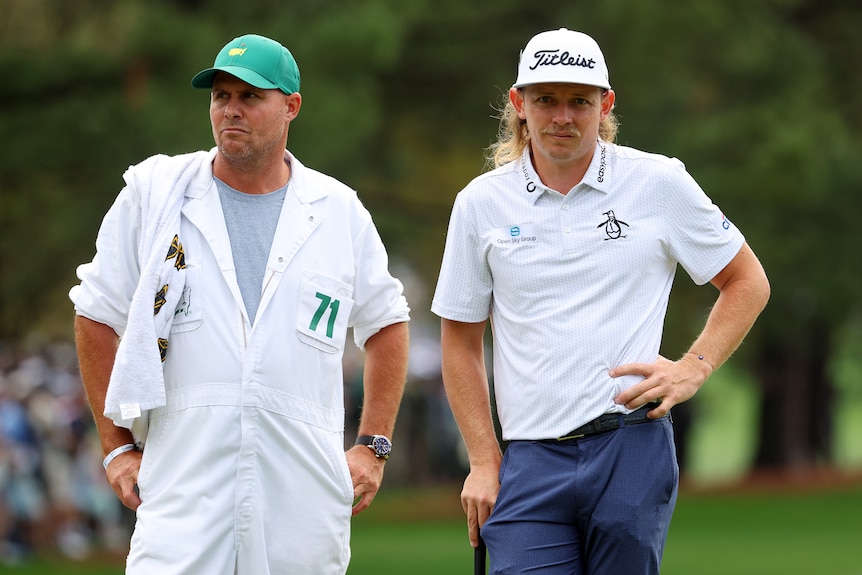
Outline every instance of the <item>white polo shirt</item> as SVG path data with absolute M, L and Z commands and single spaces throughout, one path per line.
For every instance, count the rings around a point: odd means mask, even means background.
M 543 186 L 526 151 L 521 159 L 479 176 L 458 194 L 452 211 L 440 275 L 431 310 L 443 318 L 464 322 L 492 320 L 494 389 L 504 440 L 556 438 L 605 413 L 628 411 L 612 402 L 615 396 L 641 379 L 638 375 L 611 379 L 609 369 L 630 362 L 653 362 L 657 357 L 670 290 L 678 262 L 698 285 L 708 282 L 730 262 L 744 243 L 743 235 L 704 193 L 679 160 L 601 142 L 581 183 L 564 195 Z

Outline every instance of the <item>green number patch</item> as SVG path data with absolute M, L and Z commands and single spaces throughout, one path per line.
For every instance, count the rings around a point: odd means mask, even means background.
M 326 337 L 333 338 L 334 327 L 340 304 L 340 301 L 320 292 L 316 292 L 315 297 L 322 300 L 312 318 L 309 329 L 316 332 L 321 319 L 328 309 L 330 310 L 326 331 Z

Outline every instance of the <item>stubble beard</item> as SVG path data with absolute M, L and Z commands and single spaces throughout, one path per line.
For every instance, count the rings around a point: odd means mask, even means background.
M 582 133 L 576 127 L 563 133 L 571 137 L 571 145 L 550 146 L 547 148 L 549 156 L 558 161 L 570 161 L 577 155 L 582 142 Z M 546 129 L 543 134 L 553 138 L 554 132 Z
M 264 166 L 268 165 L 268 161 L 274 151 L 278 146 L 278 142 L 274 141 L 263 145 L 250 143 L 226 142 L 220 140 L 217 145 L 220 154 L 235 170 L 246 172 L 253 172 Z

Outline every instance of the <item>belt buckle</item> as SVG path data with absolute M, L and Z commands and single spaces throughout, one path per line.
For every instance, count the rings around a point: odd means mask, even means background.
M 579 434 L 575 435 L 572 435 L 555 438 L 558 442 L 567 440 L 576 439 L 582 438 L 586 436 L 586 434 Z

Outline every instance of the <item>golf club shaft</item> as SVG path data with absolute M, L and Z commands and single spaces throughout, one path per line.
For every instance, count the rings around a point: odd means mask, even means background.
M 474 551 L 474 575 L 485 575 L 486 571 L 486 544 L 480 536 L 478 544 Z

